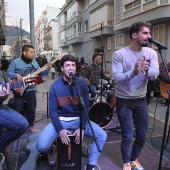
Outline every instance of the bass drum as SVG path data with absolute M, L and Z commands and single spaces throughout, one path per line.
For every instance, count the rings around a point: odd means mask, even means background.
M 99 102 L 101 103 L 96 103 L 91 106 L 89 113 L 89 119 L 99 125 L 100 127 L 105 128 L 111 123 L 113 115 L 113 111 L 110 105 L 104 102 Z

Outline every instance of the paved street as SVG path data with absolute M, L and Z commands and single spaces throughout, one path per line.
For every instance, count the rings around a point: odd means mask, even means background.
M 152 170 L 150 169 L 156 170 L 158 166 L 159 160 L 159 156 L 161 144 L 161 137 L 163 134 L 164 123 L 160 123 L 165 121 L 165 116 L 167 107 L 160 103 L 160 99 L 154 98 L 149 105 L 148 109 L 149 109 L 150 120 L 149 123 L 150 125 L 148 130 L 147 141 L 140 157 L 141 162 L 144 166 L 146 170 Z M 104 148 L 98 162 L 98 168 L 102 170 L 104 169 L 115 170 L 120 170 L 122 166 L 122 162 L 120 153 L 120 149 L 121 131 L 110 130 L 115 126 L 115 120 L 114 118 L 110 125 L 105 129 L 108 135 L 108 138 Z M 45 82 L 37 86 L 37 104 L 36 121 L 35 126 L 40 133 L 45 126 L 45 125 L 49 123 L 51 119 L 41 119 L 47 115 L 47 96 L 49 89 L 51 85 L 55 80 L 51 80 L 51 73 L 45 78 L 46 80 Z M 16 166 L 15 170 L 19 170 L 21 166 L 25 165 L 27 158 L 28 154 L 26 154 L 25 147 L 28 142 L 27 138 L 31 135 L 28 131 L 27 133 L 17 140 L 10 145 L 7 150 L 10 155 L 11 162 L 16 162 L 15 165 Z M 46 170 L 51 169 L 47 162 L 47 158 L 37 161 L 37 170 L 41 169 L 43 166 Z M 169 143 L 168 145 L 168 150 L 164 151 L 165 158 L 163 158 L 162 166 L 169 166 L 169 159 L 166 159 L 170 157 L 169 148 Z M 11 91 L 8 99 L 3 104 L 7 104 L 9 99 L 13 97 L 13 93 Z M 83 166 L 87 159 L 83 157 Z M 152 159 L 156 160 L 156 165 L 152 160 Z M 54 78 L 57 79 L 57 76 Z M 16 146 L 20 146 L 19 148 Z

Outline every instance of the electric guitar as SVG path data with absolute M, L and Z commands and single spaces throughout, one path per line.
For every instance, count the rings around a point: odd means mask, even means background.
M 24 75 L 23 79 L 26 78 L 32 78 L 36 76 L 40 73 L 48 68 L 48 67 L 49 66 L 45 65 L 36 71 L 30 74 L 29 75 L 28 72 L 26 76 L 24 72 Z M 24 92 L 27 87 L 25 86 L 21 88 L 17 88 L 12 91 L 17 95 L 22 96 Z M 68 54 L 69 53 L 64 53 L 62 54 L 57 56 L 53 61 L 52 61 L 48 63 L 54 64 L 56 61 L 61 59 L 64 55 Z M 27 71 L 28 70 L 24 71 L 27 72 Z M 16 81 L 18 80 L 16 79 L 15 79 Z
M 42 82 L 42 78 L 40 77 L 32 77 L 34 78 L 30 78 L 18 81 L 12 81 L 8 83 L 2 83 L 1 81 L 0 86 L 0 102 L 1 102 L 7 99 L 7 98 L 9 94 L 10 88 L 11 90 L 21 87 L 30 87 L 35 85 L 36 84 L 40 84 Z

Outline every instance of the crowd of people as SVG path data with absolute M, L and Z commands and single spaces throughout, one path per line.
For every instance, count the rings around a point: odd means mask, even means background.
M 84 135 L 94 138 L 91 127 L 93 128 L 97 141 L 94 140 L 91 146 L 88 161 L 85 170 L 92 170 L 97 165 L 97 161 L 107 138 L 107 133 L 98 125 L 92 121 L 88 122 L 88 116 L 90 99 L 89 92 L 94 99 L 96 93 L 96 89 L 99 84 L 99 79 L 110 80 L 105 75 L 102 68 L 102 58 L 101 54 L 94 54 L 92 57 L 92 64 L 88 65 L 85 61 L 83 57 L 79 61 L 76 57 L 69 54 L 65 55 L 53 65 L 47 61 L 46 57 L 39 57 L 34 60 L 34 47 L 31 45 L 24 45 L 22 48 L 22 56 L 11 61 L 10 65 L 7 65 L 7 62 L 3 56 L 1 62 L 4 79 L 6 83 L 0 83 L 1 90 L 4 95 L 0 97 L 0 126 L 8 130 L 3 131 L 0 137 L 0 151 L 1 152 L 12 142 L 18 138 L 28 130 L 32 132 L 38 132 L 34 126 L 36 111 L 36 97 L 35 86 L 21 89 L 19 93 L 14 90 L 14 108 L 10 108 L 2 103 L 7 99 L 9 92 L 5 94 L 9 84 L 7 78 L 21 81 L 29 75 L 38 70 L 46 64 L 48 68 L 37 75 L 42 76 L 47 75 L 51 71 L 53 80 L 56 70 L 60 77 L 53 82 L 49 90 L 49 111 L 51 119 L 51 123 L 44 128 L 36 144 L 36 149 L 41 153 L 46 153 L 48 156 L 49 165 L 55 165 L 56 161 L 53 143 L 58 135 L 61 139 L 62 143 L 66 145 L 70 142 L 69 135 L 74 135 L 76 144 L 80 144 L 81 139 L 83 140 Z M 163 71 L 159 71 L 158 58 L 156 51 L 148 47 L 148 39 L 151 38 L 150 32 L 151 24 L 147 22 L 136 22 L 129 27 L 129 36 L 131 40 L 131 44 L 114 52 L 112 58 L 112 74 L 115 85 L 116 107 L 118 117 L 122 131 L 121 152 L 123 164 L 123 170 L 144 170 L 138 159 L 146 140 L 146 136 L 148 127 L 148 106 L 150 99 L 151 84 L 159 78 L 164 82 L 165 74 Z M 84 104 L 83 111 L 80 110 L 79 104 L 80 104 L 79 94 L 76 87 L 76 83 Z M 27 104 L 27 117 L 21 116 L 25 101 Z M 82 112 L 82 125 L 80 128 L 80 113 Z M 135 140 L 132 142 L 134 135 L 134 125 L 135 127 Z M 99 150 L 95 142 L 99 143 Z M 168 78 L 167 83 L 170 83 Z

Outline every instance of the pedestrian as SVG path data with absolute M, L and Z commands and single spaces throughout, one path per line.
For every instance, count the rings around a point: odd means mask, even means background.
M 7 82 L 8 82 L 8 79 L 6 75 L 6 72 L 9 66 L 9 62 L 4 55 L 3 57 L 2 55 L 1 62 L 1 69 L 3 76 L 4 81 Z
M 18 80 L 23 80 L 27 75 L 24 74 L 28 73 L 32 73 L 40 69 L 39 65 L 38 64 L 34 58 L 34 47 L 31 45 L 24 45 L 22 48 L 22 56 L 12 61 L 7 71 L 7 76 L 12 79 L 13 78 L 17 79 Z M 22 114 L 24 103 L 25 101 L 27 104 L 27 119 L 29 123 L 29 130 L 32 132 L 36 132 L 37 130 L 34 126 L 35 117 L 36 109 L 36 101 L 35 86 L 30 86 L 32 87 L 28 87 L 25 89 L 24 90 L 23 94 L 14 93 L 14 109 L 20 113 Z M 51 62 L 47 64 L 47 69 L 38 74 L 40 76 L 42 76 L 48 74 L 50 69 L 52 66 Z
M 82 115 L 82 140 L 84 135 L 84 134 L 88 136 L 93 137 L 93 135 L 87 120 L 86 114 L 84 110 L 82 112 L 79 106 L 79 96 L 75 84 L 73 80 L 73 76 L 69 74 L 70 71 L 76 74 L 76 65 L 77 59 L 69 54 L 62 57 L 60 61 L 61 68 L 63 75 L 52 84 L 50 89 L 49 96 L 49 110 L 52 123 L 46 126 L 39 138 L 36 147 L 39 152 L 48 152 L 48 160 L 50 165 L 54 165 L 56 161 L 55 157 L 56 153 L 54 152 L 55 148 L 51 146 L 54 140 L 59 136 L 61 139 L 62 143 L 68 145 L 69 141 L 70 143 L 69 135 L 72 134 L 69 130 L 70 128 L 74 131 L 73 135 L 75 135 L 75 141 L 78 145 L 80 142 L 80 118 L 79 120 L 80 112 Z M 87 112 L 89 111 L 89 98 L 88 89 L 86 83 L 76 75 L 76 81 L 78 84 L 78 89 L 81 93 L 83 101 L 85 105 Z M 84 170 L 92 170 L 97 163 L 98 158 L 100 154 L 94 141 L 91 146 L 90 153 L 87 165 Z M 107 135 L 105 131 L 99 126 L 95 123 L 91 121 L 91 124 L 95 134 L 100 149 L 102 149 L 106 140 Z
M 51 71 L 51 74 L 52 78 L 51 78 L 53 81 L 55 73 L 55 69 L 53 65 L 50 71 Z
M 147 89 L 147 84 L 148 80 L 156 80 L 159 74 L 158 57 L 156 51 L 148 47 L 148 38 L 151 38 L 150 31 L 151 24 L 147 22 L 136 22 L 129 27 L 129 35 L 131 40 L 131 44 L 119 50 L 115 51 L 112 57 L 112 73 L 114 81 L 116 85 L 115 89 L 116 101 L 116 107 L 117 113 L 121 127 L 122 131 L 121 152 L 124 165 L 123 166 L 123 170 L 131 170 L 131 168 L 135 170 L 144 170 L 144 169 L 138 160 L 139 156 L 144 145 L 146 140 L 146 136 L 148 127 L 148 112 L 146 95 Z M 131 147 L 132 140 L 134 136 L 134 127 L 135 129 L 135 139 L 132 148 Z

